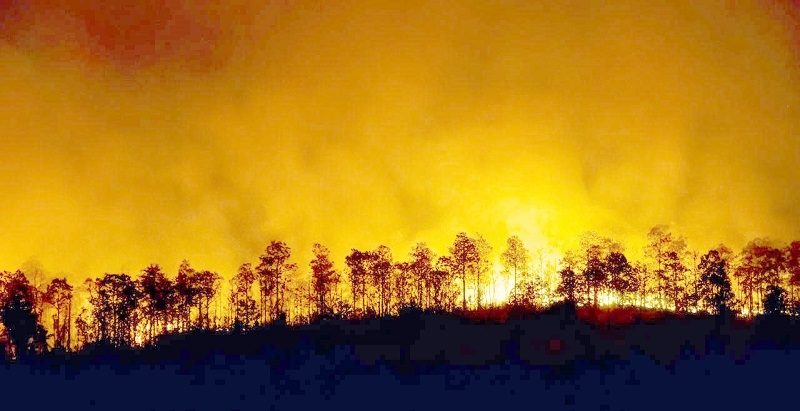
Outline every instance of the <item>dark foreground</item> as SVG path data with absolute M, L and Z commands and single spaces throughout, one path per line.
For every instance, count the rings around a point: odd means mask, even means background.
M 470 324 L 437 317 L 426 318 L 413 333 L 386 333 L 386 325 L 352 326 L 329 324 L 303 330 L 265 330 L 262 335 L 227 337 L 231 345 L 222 350 L 211 347 L 209 338 L 193 337 L 162 343 L 160 350 L 129 355 L 102 353 L 56 361 L 41 360 L 0 366 L 0 385 L 4 409 L 171 410 L 211 410 L 330 409 L 378 409 L 382 410 L 469 409 L 516 405 L 540 409 L 572 409 L 647 410 L 768 408 L 787 404 L 795 392 L 796 373 L 800 368 L 800 348 L 788 339 L 788 322 L 773 323 L 761 329 L 705 319 L 640 323 L 622 328 L 598 327 L 560 314 L 515 322 Z

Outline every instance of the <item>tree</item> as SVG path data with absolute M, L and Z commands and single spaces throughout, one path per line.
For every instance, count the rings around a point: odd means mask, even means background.
M 91 289 L 90 302 L 93 307 L 93 315 L 98 328 L 99 339 L 118 347 L 123 346 L 131 346 L 134 341 L 135 332 L 138 321 L 137 313 L 139 305 L 139 292 L 134 281 L 126 274 L 105 274 L 101 279 L 90 280 Z
M 296 264 L 286 262 L 291 256 L 291 248 L 287 246 L 284 242 L 276 241 L 272 241 L 263 254 L 259 257 L 260 263 L 256 270 L 259 282 L 261 294 L 261 318 L 263 323 L 270 319 L 275 319 L 279 312 L 283 312 L 283 303 L 287 280 L 286 273 L 296 270 Z
M 75 325 L 77 333 L 78 342 L 78 346 L 82 347 L 95 339 L 89 320 L 90 312 L 86 308 L 82 308 L 75 321 Z
M 512 300 L 516 305 L 518 298 L 517 299 L 518 276 L 527 278 L 528 268 L 530 257 L 528 251 L 518 236 L 512 236 L 507 239 L 506 246 L 506 250 L 501 253 L 502 274 L 506 277 L 513 276 L 512 295 Z
M 727 272 L 728 265 L 719 250 L 711 250 L 701 257 L 698 268 L 701 272 L 700 285 L 700 289 L 701 299 L 710 310 L 712 314 L 718 315 L 728 312 L 734 299 L 734 295 L 732 291 L 730 281 Z
M 252 326 L 257 314 L 257 309 L 255 300 L 252 296 L 252 288 L 255 281 L 255 277 L 250 263 L 245 263 L 240 266 L 236 275 L 232 278 L 231 283 L 232 287 L 230 301 L 232 305 L 235 327 L 239 327 L 248 329 Z
M 53 323 L 54 347 L 57 348 L 71 348 L 71 312 L 73 292 L 73 287 L 67 283 L 66 278 L 54 278 L 48 285 L 45 293 L 46 301 L 54 307 L 55 311 L 52 319 Z
M 436 258 L 434 254 L 425 243 L 419 242 L 413 247 L 411 255 L 410 269 L 412 276 L 411 282 L 416 285 L 416 298 L 415 302 L 418 307 L 422 308 L 426 308 L 424 297 L 430 287 L 430 277 L 433 270 L 433 265 Z
M 452 287 L 454 278 L 452 269 L 453 265 L 452 258 L 445 256 L 440 256 L 430 273 L 428 289 L 430 293 L 429 299 L 432 303 L 432 307 L 436 310 L 452 310 L 455 304 L 455 300 L 457 293 Z
M 617 305 L 623 303 L 623 296 L 636 290 L 636 279 L 632 267 L 623 253 L 616 251 L 612 251 L 606 258 L 604 264 L 604 268 L 608 275 L 610 289 L 616 294 L 614 300 Z
M 398 312 L 403 308 L 408 306 L 413 293 L 411 283 L 412 279 L 411 268 L 411 262 L 396 262 L 394 265 L 394 282 L 392 286 L 394 294 L 396 297 L 396 308 Z
M 529 309 L 535 309 L 539 304 L 542 299 L 546 287 L 543 281 L 538 278 L 534 278 L 533 280 L 523 282 L 517 293 L 510 296 L 516 305 Z
M 179 319 L 179 328 L 182 332 L 189 328 L 191 322 L 191 308 L 195 303 L 196 290 L 194 288 L 191 280 L 195 275 L 195 270 L 191 267 L 189 262 L 184 259 L 180 265 L 175 282 L 176 303 L 175 310 Z
M 596 308 L 598 305 L 598 297 L 599 291 L 604 285 L 606 278 L 606 273 L 601 254 L 599 248 L 596 246 L 591 246 L 587 251 L 587 257 L 585 266 L 583 271 L 583 275 L 586 286 L 587 300 L 589 299 L 589 292 L 591 291 L 592 298 L 591 299 L 592 303 Z
M 556 292 L 563 300 L 572 304 L 576 304 L 577 302 L 578 281 L 577 276 L 572 267 L 568 265 L 563 268 L 559 271 L 560 279 Z
M 351 293 L 353 300 L 353 307 L 355 310 L 357 301 L 360 297 L 362 304 L 361 310 L 362 314 L 366 309 L 366 287 L 368 276 L 370 272 L 370 267 L 372 256 L 370 252 L 363 252 L 356 249 L 352 249 L 350 254 L 345 259 L 345 263 L 349 269 L 348 274 L 351 286 Z
M 451 256 L 449 262 L 452 274 L 456 279 L 461 280 L 462 286 L 462 310 L 466 311 L 467 307 L 466 296 L 466 287 L 468 276 L 476 272 L 478 268 L 478 264 L 481 258 L 476 240 L 471 238 L 464 232 L 458 233 L 454 242 L 449 251 Z
M 138 281 L 139 291 L 142 298 L 141 308 L 148 322 L 148 331 L 149 341 L 153 341 L 155 331 L 159 324 L 161 325 L 162 333 L 167 331 L 167 327 L 169 320 L 169 315 L 175 302 L 175 291 L 171 282 L 166 276 L 158 264 L 152 264 L 144 269 Z
M 391 277 L 393 270 L 393 264 L 391 250 L 386 246 L 382 245 L 372 252 L 371 259 L 371 275 L 373 286 L 377 291 L 379 299 L 379 306 L 378 313 L 380 316 L 387 314 L 391 299 Z
M 788 281 L 790 293 L 790 300 L 795 301 L 795 291 L 798 285 L 800 285 L 800 241 L 792 241 L 784 250 L 784 267 L 789 277 Z
M 475 265 L 475 269 L 476 299 L 477 307 L 480 311 L 482 304 L 484 287 L 491 281 L 492 265 L 490 258 L 493 249 L 486 239 L 479 233 L 475 236 L 475 242 L 477 253 L 477 261 Z
M 4 273 L 5 280 L 0 298 L 0 318 L 15 352 L 15 356 L 19 358 L 33 353 L 37 344 L 41 346 L 43 329 L 40 324 L 35 308 L 35 294 L 34 287 L 30 284 L 22 271 L 18 270 L 12 274 Z
M 780 286 L 780 274 L 784 263 L 783 259 L 784 255 L 782 250 L 771 246 L 767 239 L 755 239 L 746 245 L 739 254 L 740 263 L 735 273 L 741 284 L 745 299 L 748 304 L 750 314 L 754 314 L 755 306 L 754 300 L 762 300 L 768 286 Z
M 333 263 L 329 258 L 330 251 L 322 245 L 317 243 L 313 245 L 312 252 L 314 256 L 309 265 L 311 269 L 313 290 L 317 303 L 317 315 L 322 316 L 332 315 L 330 297 L 340 280 L 338 273 L 333 269 Z
M 190 283 L 192 283 L 192 287 L 196 292 L 194 301 L 198 311 L 198 327 L 201 329 L 210 329 L 210 321 L 209 310 L 211 302 L 216 294 L 221 277 L 217 273 L 206 270 L 203 270 L 190 277 Z
M 642 308 L 646 307 L 648 303 L 648 298 L 651 294 L 650 289 L 651 283 L 650 279 L 651 275 L 646 264 L 640 261 L 636 261 L 632 266 L 631 274 L 635 281 L 636 295 L 634 299 L 639 307 Z
M 677 263 L 681 258 L 686 248 L 686 244 L 683 237 L 675 237 L 666 225 L 656 225 L 649 231 L 647 236 L 648 242 L 644 249 L 645 255 L 651 262 L 651 271 L 658 282 L 656 289 L 658 293 L 657 303 L 661 309 L 665 307 L 666 294 L 670 291 L 673 295 L 680 294 L 682 283 L 669 284 L 671 274 L 666 272 L 668 262 L 672 261 L 672 268 L 676 269 L 670 273 L 674 276 L 682 275 L 685 270 L 681 271 L 680 267 Z
M 675 312 L 684 312 L 686 308 L 685 304 L 686 286 L 685 288 L 686 273 L 688 269 L 683 263 L 679 254 L 675 251 L 670 251 L 665 254 L 663 262 L 663 269 L 661 272 L 661 287 L 663 291 L 662 295 L 669 301 L 671 301 Z
M 786 314 L 788 310 L 788 306 L 786 298 L 786 290 L 779 286 L 773 285 L 769 285 L 766 289 L 766 293 L 763 300 L 763 308 L 765 316 L 774 317 L 781 316 Z
M 579 239 L 581 252 L 572 254 L 569 258 L 574 260 L 569 264 L 576 272 L 579 271 L 582 277 L 580 287 L 585 295 L 585 299 L 587 303 L 591 302 L 596 308 L 599 303 L 599 295 L 606 292 L 609 288 L 609 274 L 606 269 L 605 260 L 610 253 L 622 253 L 622 246 L 618 243 L 608 238 L 601 236 L 594 232 L 590 231 L 581 235 Z M 577 267 L 581 267 L 580 271 Z

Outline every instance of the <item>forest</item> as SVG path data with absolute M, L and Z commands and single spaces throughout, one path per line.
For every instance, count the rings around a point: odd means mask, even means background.
M 338 268 L 325 246 L 315 243 L 307 271 L 292 261 L 292 248 L 280 241 L 272 241 L 254 263 L 244 263 L 227 282 L 219 273 L 194 268 L 185 260 L 173 277 L 157 264 L 150 265 L 137 274 L 109 273 L 71 285 L 65 278 L 31 281 L 22 270 L 0 272 L 0 345 L 7 361 L 38 355 L 84 351 L 99 346 L 119 349 L 154 347 L 167 336 L 200 331 L 233 334 L 256 332 L 270 326 L 299 326 L 334 320 L 356 321 L 391 317 L 415 311 L 478 317 L 497 317 L 512 311 L 535 313 L 561 303 L 597 311 L 626 310 L 640 317 L 645 312 L 661 312 L 676 316 L 726 315 L 747 319 L 764 316 L 800 317 L 800 299 L 795 290 L 800 282 L 800 241 L 779 245 L 757 238 L 736 253 L 723 245 L 702 253 L 688 248 L 686 240 L 661 224 L 648 231 L 643 261 L 629 261 L 622 244 L 589 231 L 580 238 L 580 249 L 567 251 L 556 263 L 545 264 L 542 254 L 529 251 L 517 236 L 510 237 L 499 253 L 499 271 L 490 257 L 494 248 L 479 234 L 458 233 L 445 254 L 437 255 L 424 243 L 417 243 L 405 258 L 394 258 L 389 247 L 380 246 L 373 250 L 352 249 Z M 491 298 L 498 278 L 510 283 L 505 296 Z

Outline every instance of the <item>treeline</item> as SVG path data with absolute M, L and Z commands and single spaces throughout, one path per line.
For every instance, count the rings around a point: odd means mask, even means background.
M 305 324 L 324 318 L 364 318 L 395 315 L 407 309 L 442 311 L 464 311 L 498 304 L 498 298 L 488 298 L 500 280 L 512 283 L 501 303 L 533 311 L 561 301 L 592 307 L 622 306 L 690 313 L 731 314 L 751 317 L 760 314 L 800 316 L 800 300 L 794 296 L 800 280 L 800 240 L 781 246 L 756 238 L 737 253 L 722 245 L 702 253 L 690 249 L 684 239 L 663 226 L 654 227 L 648 232 L 643 261 L 629 261 L 622 244 L 591 232 L 581 236 L 579 249 L 567 251 L 560 260 L 546 262 L 542 253 L 531 253 L 516 235 L 509 238 L 499 255 L 501 271 L 494 270 L 493 248 L 482 236 L 459 233 L 445 254 L 437 255 L 424 243 L 415 244 L 406 258 L 395 259 L 390 249 L 382 245 L 373 250 L 352 250 L 337 269 L 326 246 L 314 244 L 307 272 L 291 261 L 292 251 L 284 242 L 272 241 L 254 264 L 244 263 L 226 283 L 218 273 L 195 269 L 185 260 L 172 278 L 157 264 L 147 266 L 135 277 L 122 273 L 109 273 L 86 281 L 76 289 L 63 278 L 56 278 L 44 285 L 32 285 L 22 271 L 0 273 L 0 351 L 10 358 L 56 350 L 72 350 L 96 344 L 118 347 L 154 344 L 159 335 L 204 330 L 239 332 L 269 324 Z

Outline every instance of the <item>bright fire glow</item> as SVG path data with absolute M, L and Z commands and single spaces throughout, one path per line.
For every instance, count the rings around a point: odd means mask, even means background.
M 458 232 L 482 233 L 498 255 L 508 235 L 520 235 L 530 249 L 574 249 L 578 235 L 590 229 L 622 241 L 635 259 L 651 226 L 672 223 L 699 251 L 724 243 L 736 250 L 758 235 L 786 241 L 800 237 L 800 171 L 796 141 L 800 123 L 800 67 L 796 2 L 736 2 L 648 1 L 400 2 L 237 1 L 233 3 L 141 0 L 133 12 L 106 3 L 70 0 L 55 2 L 4 2 L 0 9 L 0 167 L 3 208 L 0 214 L 0 269 L 13 269 L 38 260 L 50 275 L 65 275 L 73 283 L 108 272 L 136 273 L 155 262 L 173 276 L 182 258 L 230 279 L 242 262 L 254 262 L 271 239 L 286 241 L 305 279 L 314 242 L 327 245 L 339 270 L 349 250 L 389 245 L 396 259 L 404 259 L 414 243 L 424 240 L 441 256 Z M 497 281 L 491 302 L 505 300 L 511 285 Z

